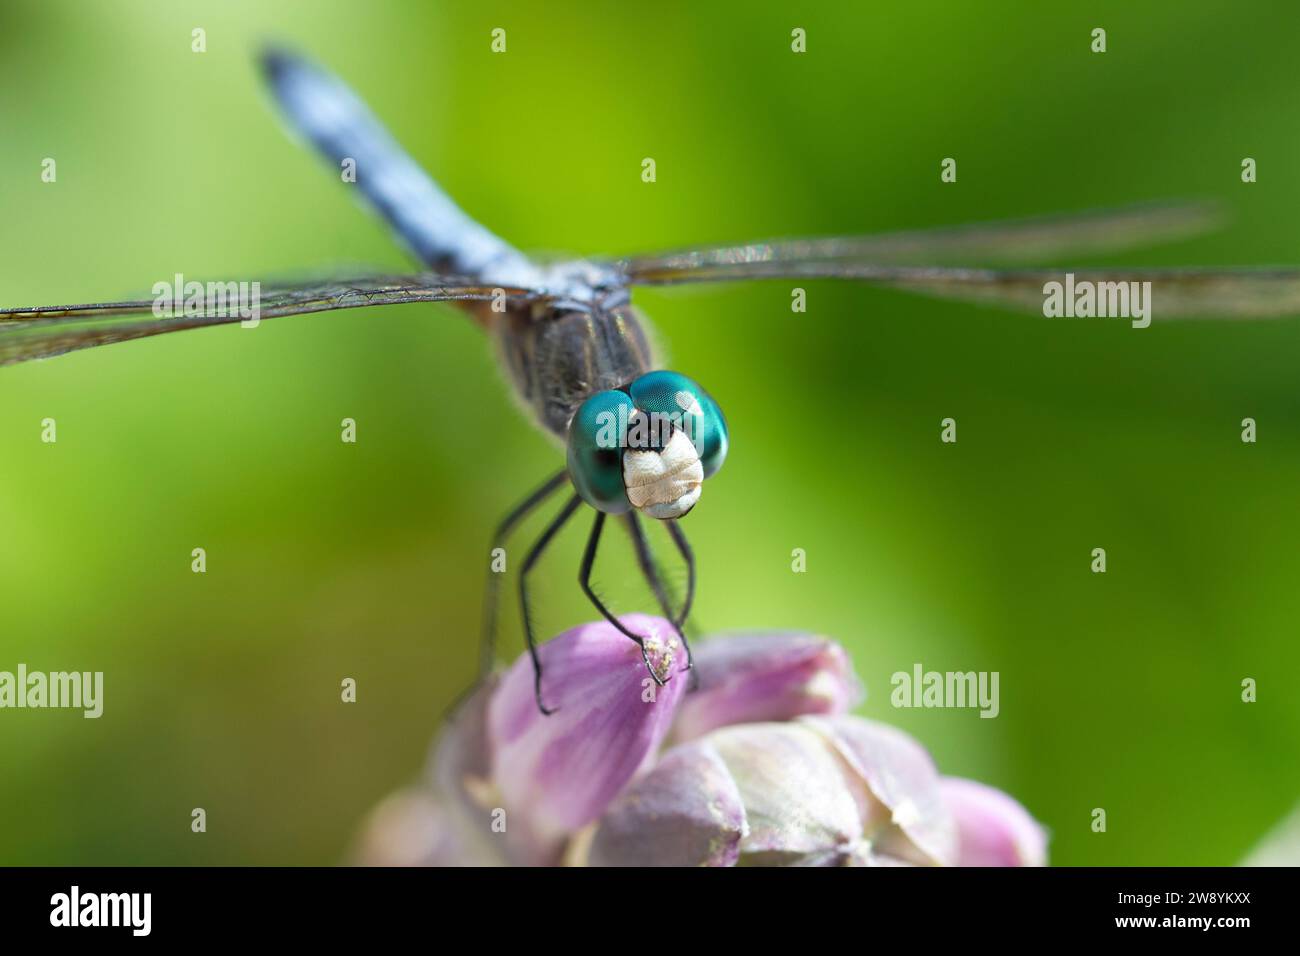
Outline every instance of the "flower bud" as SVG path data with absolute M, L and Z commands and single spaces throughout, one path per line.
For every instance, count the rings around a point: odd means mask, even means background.
M 684 740 L 699 737 L 721 726 L 739 723 L 788 720 L 804 714 L 843 715 L 863 697 L 844 648 L 826 638 L 799 632 L 770 632 L 717 637 L 702 643 L 694 653 L 697 686 L 683 699 L 674 732 L 675 739 Z
M 745 814 L 740 794 L 720 756 L 710 745 L 687 744 L 668 752 L 651 772 L 633 784 L 627 796 L 615 802 L 600 824 L 588 858 L 592 865 L 660 866 L 685 865 L 731 866 L 738 862 L 741 838 L 746 834 Z
M 373 809 L 363 824 L 352 852 L 352 860 L 360 866 L 491 866 L 504 864 L 506 859 L 494 851 L 494 847 L 468 827 L 466 818 L 429 788 L 418 786 L 399 791 L 389 796 Z
M 805 718 L 789 723 L 758 723 L 727 726 L 671 750 L 654 769 L 633 783 L 604 816 L 592 841 L 589 861 L 596 865 L 888 865 L 949 862 L 955 858 L 955 838 L 950 814 L 940 795 L 937 776 L 926 752 L 903 733 L 856 718 Z
M 957 859 L 957 834 L 952 814 L 942 796 L 939 775 L 927 751 L 909 735 L 891 726 L 855 717 L 821 718 L 809 717 L 804 722 L 819 729 L 865 783 L 873 799 L 864 809 L 864 828 L 873 835 L 874 851 L 923 865 L 954 865 Z
M 1022 805 L 1001 790 L 970 780 L 948 777 L 941 780 L 941 791 L 955 818 L 959 839 L 958 863 L 963 866 L 1042 866 L 1046 864 L 1046 833 Z
M 651 666 L 666 683 L 660 687 L 647 671 L 638 645 L 607 622 L 589 623 L 561 634 L 540 647 L 543 702 L 555 712 L 545 716 L 539 711 L 534 694 L 534 671 L 528 654 L 519 658 L 504 675 L 488 705 L 488 732 L 493 782 L 500 793 L 508 830 L 523 830 L 523 836 L 544 857 L 556 851 L 568 835 L 596 819 L 658 747 L 666 735 L 687 684 L 684 652 L 668 621 L 642 615 L 628 615 L 620 619 L 631 632 L 645 636 Z

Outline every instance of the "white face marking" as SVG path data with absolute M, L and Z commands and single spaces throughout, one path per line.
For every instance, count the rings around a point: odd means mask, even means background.
M 703 470 L 695 446 L 682 430 L 675 430 L 663 451 L 628 449 L 624 454 L 624 483 L 628 498 L 634 507 L 655 518 L 668 519 L 679 517 L 689 511 L 699 499 L 703 480 Z

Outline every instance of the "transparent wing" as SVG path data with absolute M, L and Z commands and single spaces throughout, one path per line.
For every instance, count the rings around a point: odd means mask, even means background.
M 502 289 L 466 284 L 463 280 L 432 274 L 404 276 L 376 276 L 309 284 L 269 286 L 242 300 L 224 284 L 215 296 L 206 285 L 205 305 L 191 309 L 175 307 L 170 298 L 74 305 L 0 309 L 0 366 L 59 355 L 72 351 L 179 331 L 240 322 L 257 315 L 258 320 L 344 309 L 421 302 L 466 301 L 491 301 L 499 294 L 509 301 L 528 302 L 541 297 L 535 291 L 518 288 Z
M 752 278 L 819 277 L 866 278 L 855 271 L 865 266 L 1015 265 L 1049 261 L 1060 256 L 1108 253 L 1196 235 L 1212 229 L 1223 219 L 1213 204 L 1198 202 L 1151 203 L 1078 214 L 972 224 L 935 229 L 864 236 L 769 241 L 733 246 L 717 246 L 653 255 L 627 257 L 615 264 L 628 284 L 662 284 L 737 280 Z
M 1146 268 L 997 270 L 978 269 L 899 267 L 845 267 L 834 274 L 946 299 L 998 305 L 1042 314 L 1051 282 L 1061 286 L 1052 293 L 1077 301 L 1085 282 L 1093 283 L 1094 302 L 1104 298 L 1110 303 L 1131 303 L 1121 314 L 1132 314 L 1132 283 L 1150 283 L 1150 287 L 1139 287 L 1147 314 L 1158 320 L 1165 318 L 1264 318 L 1300 314 L 1300 269 L 1294 268 Z M 1117 314 L 1112 304 L 1110 315 Z

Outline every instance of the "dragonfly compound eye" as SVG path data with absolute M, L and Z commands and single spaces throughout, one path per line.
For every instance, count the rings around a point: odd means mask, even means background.
M 727 454 L 728 436 L 726 421 L 717 403 L 694 381 L 676 372 L 660 370 L 645 374 L 633 381 L 628 390 L 636 407 L 655 421 L 669 421 L 690 439 L 698 454 L 704 478 L 710 477 L 720 469 Z
M 727 429 L 722 413 L 712 398 L 691 380 L 675 372 L 657 371 L 638 377 L 625 391 L 611 390 L 592 395 L 579 407 L 568 427 L 568 470 L 576 490 L 587 503 L 607 514 L 622 514 L 633 508 L 653 518 L 672 519 L 685 515 L 699 500 L 702 482 L 720 468 L 727 452 Z
M 611 390 L 597 393 L 586 400 L 578 409 L 569 425 L 567 443 L 567 465 L 569 474 L 578 493 L 592 507 L 609 514 L 625 514 L 632 506 L 625 491 L 623 476 L 623 457 L 627 440 L 628 423 L 637 412 L 627 392 Z

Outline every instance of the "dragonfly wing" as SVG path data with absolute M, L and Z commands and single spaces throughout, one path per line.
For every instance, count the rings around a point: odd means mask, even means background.
M 538 293 L 522 288 L 490 288 L 439 275 L 369 277 L 348 281 L 279 286 L 256 290 L 251 300 L 240 302 L 233 296 L 206 307 L 173 309 L 170 300 L 156 299 L 77 305 L 0 309 L 0 366 L 59 355 L 71 351 L 196 328 L 344 309 L 420 302 L 473 301 L 534 301 Z
M 875 235 L 756 242 L 743 245 L 710 247 L 622 259 L 617 266 L 628 284 L 662 284 L 767 278 L 824 276 L 854 278 L 835 267 L 853 264 L 860 266 L 936 266 L 966 264 L 1011 265 L 1047 261 L 1060 256 L 1107 253 L 1192 236 L 1210 230 L 1222 220 L 1215 206 L 1207 202 L 1150 203 L 1071 215 L 1032 218 Z
M 308 139 L 331 165 L 336 175 L 348 170 L 355 174 L 355 186 L 429 269 L 478 278 L 496 277 L 496 282 L 523 283 L 533 270 L 532 264 L 520 253 L 466 215 L 407 154 L 357 96 L 343 82 L 320 67 L 290 53 L 275 49 L 264 52 L 261 61 L 266 81 L 289 125 Z
M 996 270 L 952 268 L 883 267 L 866 268 L 846 266 L 823 274 L 858 279 L 935 297 L 1001 306 L 1045 314 L 1045 304 L 1053 295 L 1064 310 L 1067 298 L 1075 303 L 1067 314 L 1079 314 L 1079 297 L 1091 295 L 1091 314 L 1101 316 L 1100 306 L 1104 299 L 1109 316 L 1133 316 L 1139 300 L 1146 315 L 1158 318 L 1265 318 L 1300 314 L 1300 268 L 1186 268 L 1164 269 L 1150 268 L 1076 269 Z

